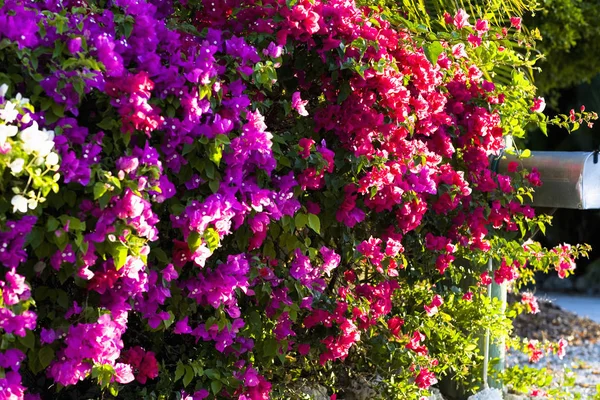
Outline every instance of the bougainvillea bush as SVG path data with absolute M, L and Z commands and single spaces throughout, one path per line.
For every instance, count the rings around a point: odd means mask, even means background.
M 490 158 L 501 153 L 506 135 L 522 136 L 528 123 L 546 124 L 542 104 L 526 74 L 527 60 L 511 49 L 511 42 L 524 40 L 518 20 L 500 30 L 459 10 L 446 15 L 437 34 L 378 7 L 360 7 L 351 1 L 169 1 L 5 0 L 0 11 L 0 191 L 0 272 L 0 399 L 78 399 L 115 397 L 126 399 L 243 399 L 298 398 L 305 382 L 323 385 L 335 399 L 357 375 L 375 381 L 382 398 L 420 398 L 433 385 L 446 380 L 475 390 L 482 363 L 477 340 L 487 328 L 497 337 L 510 332 L 510 320 L 486 294 L 490 280 L 519 284 L 532 279 L 533 272 L 554 269 L 566 277 L 586 247 L 573 246 L 545 249 L 522 238 L 548 221 L 546 216 L 537 217 L 525 200 L 540 183 L 539 173 L 509 165 L 509 175 L 499 175 L 490 168 Z M 494 84 L 495 66 L 514 65 L 510 84 Z M 571 129 L 595 116 L 574 112 L 558 122 Z M 535 299 L 527 294 L 523 307 L 534 313 Z M 489 258 L 494 259 L 494 271 L 486 272 Z M 548 348 L 561 352 L 565 343 Z

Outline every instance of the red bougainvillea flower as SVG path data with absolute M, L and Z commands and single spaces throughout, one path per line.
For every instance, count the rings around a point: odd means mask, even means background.
M 400 331 L 404 323 L 404 320 L 397 316 L 392 318 L 388 321 L 388 327 L 393 336 L 399 337 L 400 333 Z

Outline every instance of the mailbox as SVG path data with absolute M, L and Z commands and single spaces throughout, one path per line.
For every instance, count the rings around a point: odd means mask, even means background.
M 592 152 L 557 152 L 533 151 L 530 157 L 521 159 L 513 155 L 503 155 L 498 162 L 498 173 L 507 174 L 508 164 L 512 162 L 516 162 L 526 169 L 530 170 L 534 167 L 539 171 L 542 183 L 541 187 L 535 188 L 534 198 L 532 206 L 539 207 L 579 209 L 600 209 L 600 164 L 598 153 Z

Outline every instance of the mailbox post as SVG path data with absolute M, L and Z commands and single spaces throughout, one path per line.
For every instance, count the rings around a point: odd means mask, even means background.
M 514 155 L 503 155 L 492 164 L 497 173 L 507 174 L 509 162 L 517 162 L 521 167 L 531 170 L 534 166 L 539 172 L 541 177 L 542 185 L 535 190 L 532 207 L 578 209 L 582 210 L 591 209 L 600 209 L 600 158 L 598 152 L 532 152 L 529 158 L 519 158 Z M 491 340 L 489 330 L 482 339 L 484 359 L 483 386 L 501 388 L 501 383 L 494 379 L 489 373 L 489 359 L 498 358 L 499 362 L 494 369 L 499 372 L 504 370 L 505 356 L 505 340 Z M 488 288 L 488 295 L 493 298 L 498 298 L 505 306 L 507 294 L 507 285 L 497 285 L 494 281 Z M 491 258 L 488 263 L 488 269 L 493 269 Z

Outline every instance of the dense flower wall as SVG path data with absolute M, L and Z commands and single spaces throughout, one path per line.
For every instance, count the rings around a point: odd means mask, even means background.
M 487 21 L 472 19 L 462 10 L 446 17 L 444 34 L 431 41 L 407 25 L 391 23 L 380 8 L 358 7 L 353 1 L 167 1 L 5 0 L 0 11 L 0 191 L 0 292 L 0 399 L 70 398 L 259 399 L 295 397 L 296 383 L 308 379 L 325 385 L 334 399 L 354 373 L 378 377 L 389 398 L 418 398 L 441 379 L 470 384 L 482 364 L 476 341 L 485 328 L 506 335 L 511 323 L 485 295 L 489 282 L 525 282 L 537 270 L 555 269 L 566 277 L 586 247 L 568 246 L 547 250 L 532 242 L 522 246 L 519 238 L 547 221 L 523 201 L 541 181 L 538 173 L 511 164 L 509 176 L 490 170 L 490 157 L 500 155 L 506 135 L 521 133 L 528 122 L 546 123 L 542 104 L 517 68 L 511 85 L 495 85 L 483 57 L 496 61 L 520 30 L 520 22 L 493 33 Z M 589 121 L 589 114 L 572 112 L 568 125 Z M 536 312 L 535 298 L 526 292 L 522 308 Z M 486 260 L 496 259 L 496 269 L 488 275 Z M 550 350 L 565 351 L 563 342 Z

